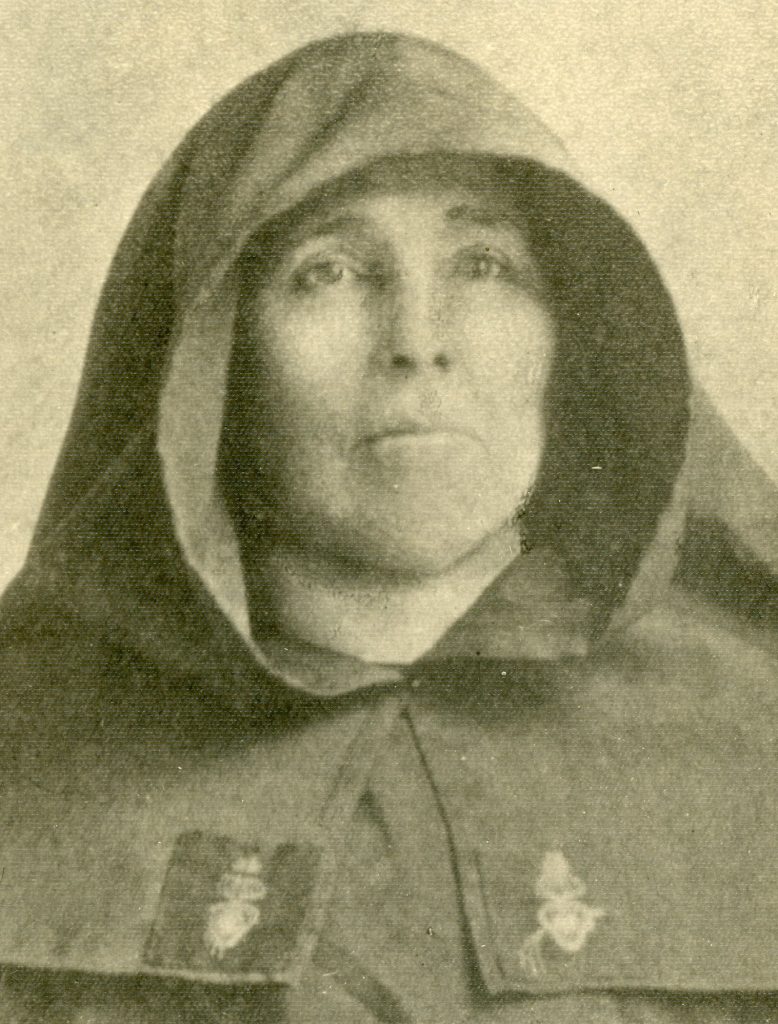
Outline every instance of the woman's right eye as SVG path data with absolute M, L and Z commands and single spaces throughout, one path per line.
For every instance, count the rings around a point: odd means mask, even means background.
M 356 271 L 341 260 L 331 259 L 322 259 L 305 265 L 298 269 L 294 275 L 294 284 L 301 291 L 311 291 L 344 283 L 357 277 Z

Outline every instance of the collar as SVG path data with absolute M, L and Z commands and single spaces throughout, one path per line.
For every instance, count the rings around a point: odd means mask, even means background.
M 400 684 L 417 670 L 434 673 L 440 663 L 458 659 L 485 661 L 527 660 L 544 661 L 587 654 L 595 629 L 595 616 L 590 602 L 570 595 L 565 573 L 552 551 L 536 550 L 519 557 L 490 585 L 464 615 L 452 625 L 434 647 L 416 663 L 406 666 L 365 662 L 358 658 L 268 630 L 256 639 L 271 674 L 290 689 L 327 699 L 369 688 Z

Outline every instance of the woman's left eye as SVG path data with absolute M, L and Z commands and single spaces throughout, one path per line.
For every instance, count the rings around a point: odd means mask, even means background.
M 508 278 L 510 276 L 511 268 L 509 261 L 502 257 L 486 251 L 462 254 L 458 262 L 460 272 L 469 279 L 478 280 L 484 280 Z

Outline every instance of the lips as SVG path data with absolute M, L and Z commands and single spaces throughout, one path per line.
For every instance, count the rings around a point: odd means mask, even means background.
M 417 437 L 421 440 L 425 438 L 452 436 L 467 437 L 478 440 L 472 434 L 455 425 L 418 418 L 403 418 L 389 422 L 369 431 L 364 437 L 365 443 L 370 444 L 394 438 L 400 439 L 405 438 L 412 439 Z
M 389 424 L 369 433 L 364 439 L 369 443 L 381 440 L 385 438 L 426 435 L 436 433 L 451 432 L 449 428 L 419 421 L 402 421 Z
M 427 421 L 414 420 L 390 423 L 368 433 L 362 441 L 363 452 L 374 462 L 394 472 L 412 470 L 416 473 L 420 470 L 437 472 L 444 468 L 447 473 L 466 456 L 469 463 L 475 457 L 480 457 L 484 454 L 482 441 L 473 434 L 459 428 Z

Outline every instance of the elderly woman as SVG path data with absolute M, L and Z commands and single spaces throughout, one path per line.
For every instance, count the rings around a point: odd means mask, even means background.
M 3 1022 L 418 1022 L 764 1022 L 778 1018 L 778 912 L 775 741 L 778 662 L 772 633 L 777 587 L 731 489 L 772 505 L 774 494 L 690 382 L 678 321 L 651 258 L 624 220 L 577 181 L 555 136 L 472 64 L 424 40 L 370 33 L 316 42 L 240 85 L 192 130 L 151 187 L 120 247 L 97 313 L 80 396 L 26 566 L 3 600 L 1 668 L 3 707 L 0 887 Z

